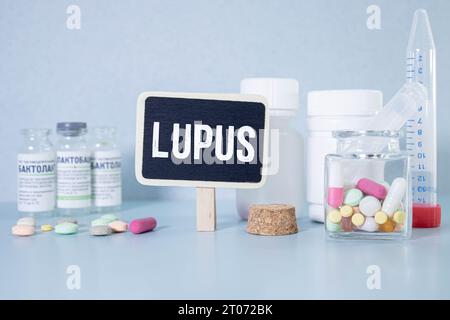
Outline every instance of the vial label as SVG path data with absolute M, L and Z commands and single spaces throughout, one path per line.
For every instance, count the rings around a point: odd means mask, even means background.
M 57 208 L 83 208 L 90 207 L 91 203 L 91 153 L 87 150 L 80 150 L 76 151 L 57 151 Z
M 98 151 L 94 152 L 92 162 L 92 194 L 93 204 L 98 207 L 103 207 L 116 206 L 120 205 L 122 201 L 121 182 L 121 156 L 119 150 L 114 150 L 110 151 Z
M 43 153 L 27 154 L 19 153 L 17 160 L 17 182 L 18 190 L 17 197 L 18 211 L 25 212 L 45 212 L 54 210 L 55 206 L 55 155 L 52 151 Z

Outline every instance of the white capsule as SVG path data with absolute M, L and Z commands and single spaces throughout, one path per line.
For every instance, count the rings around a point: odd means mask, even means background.
M 375 221 L 375 219 L 371 217 L 367 217 L 365 220 L 363 225 L 359 227 L 360 230 L 368 232 L 374 232 L 378 230 L 378 225 Z
M 361 200 L 359 204 L 359 208 L 360 212 L 364 214 L 367 217 L 373 217 L 377 211 L 378 212 L 381 208 L 381 204 L 380 201 L 376 198 L 372 196 L 366 196 Z
M 342 166 L 340 161 L 332 160 L 329 162 L 328 179 L 328 187 L 336 188 L 340 188 L 344 186 L 344 182 L 342 170 Z
M 381 210 L 385 213 L 390 217 L 392 217 L 395 211 L 401 208 L 403 198 L 405 194 L 407 185 L 406 180 L 400 177 L 395 179 L 394 179 L 383 203 Z

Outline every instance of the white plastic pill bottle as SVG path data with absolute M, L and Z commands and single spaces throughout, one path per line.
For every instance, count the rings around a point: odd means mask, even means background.
M 120 210 L 122 199 L 121 166 L 121 155 L 120 150 L 117 144 L 117 132 L 115 127 L 98 127 L 90 130 L 91 134 L 90 140 L 92 153 L 92 204 L 95 212 L 116 212 Z
M 304 144 L 302 136 L 295 129 L 293 124 L 299 105 L 299 85 L 297 80 L 282 78 L 250 78 L 241 80 L 240 89 L 241 94 L 257 94 L 266 97 L 268 104 L 270 130 L 269 135 L 269 165 L 266 172 L 267 178 L 265 185 L 258 189 L 240 189 L 236 191 L 237 212 L 243 219 L 247 219 L 249 206 L 253 204 L 266 204 L 281 203 L 295 205 L 298 216 L 303 209 L 304 191 Z
M 367 121 L 383 108 L 383 97 L 381 91 L 371 90 L 325 90 L 323 91 L 312 91 L 308 93 L 307 120 L 307 125 L 308 129 L 306 167 L 307 173 L 307 185 L 306 189 L 308 205 L 308 214 L 311 219 L 318 222 L 323 222 L 324 218 L 324 161 L 326 155 L 336 153 L 337 149 L 337 140 L 333 138 L 332 131 L 348 131 L 367 130 Z M 371 177 L 376 180 L 382 180 L 384 175 L 384 167 L 372 168 L 370 173 L 367 168 L 360 168 L 359 176 Z
M 57 124 L 57 132 L 58 136 L 57 147 L 57 203 L 58 213 L 62 215 L 74 215 L 89 214 L 91 206 L 91 151 L 88 145 L 86 137 L 87 131 L 87 125 L 83 122 L 62 122 Z
M 44 216 L 52 215 L 55 208 L 56 184 L 56 177 L 55 152 L 49 139 L 50 129 L 25 129 L 21 131 L 23 138 L 23 143 L 18 151 L 17 160 L 17 206 L 20 213 L 25 215 Z

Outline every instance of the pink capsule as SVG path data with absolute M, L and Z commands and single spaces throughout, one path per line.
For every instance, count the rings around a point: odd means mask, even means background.
M 148 218 L 136 219 L 132 220 L 129 224 L 129 229 L 132 233 L 137 234 L 143 233 L 151 231 L 157 226 L 157 222 L 155 218 L 151 217 L 146 217 Z
M 385 199 L 387 192 L 386 188 L 382 185 L 378 183 L 366 178 L 363 178 L 359 180 L 357 184 L 357 188 L 367 195 L 369 195 L 373 196 L 378 199 L 381 200 Z
M 334 208 L 338 208 L 342 205 L 344 198 L 344 188 L 340 187 L 329 187 L 328 190 L 328 195 L 327 199 L 328 205 Z

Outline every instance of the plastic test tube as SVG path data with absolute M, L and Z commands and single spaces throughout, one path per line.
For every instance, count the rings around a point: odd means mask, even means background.
M 415 12 L 407 48 L 406 77 L 407 82 L 419 82 L 426 88 L 427 95 L 423 102 L 418 106 L 416 115 L 408 120 L 407 129 L 407 146 L 408 152 L 411 157 L 411 171 L 413 203 L 413 227 L 439 227 L 441 219 L 441 209 L 437 201 L 436 189 L 437 185 L 436 144 L 436 51 L 433 37 L 427 13 L 424 9 L 420 9 Z

